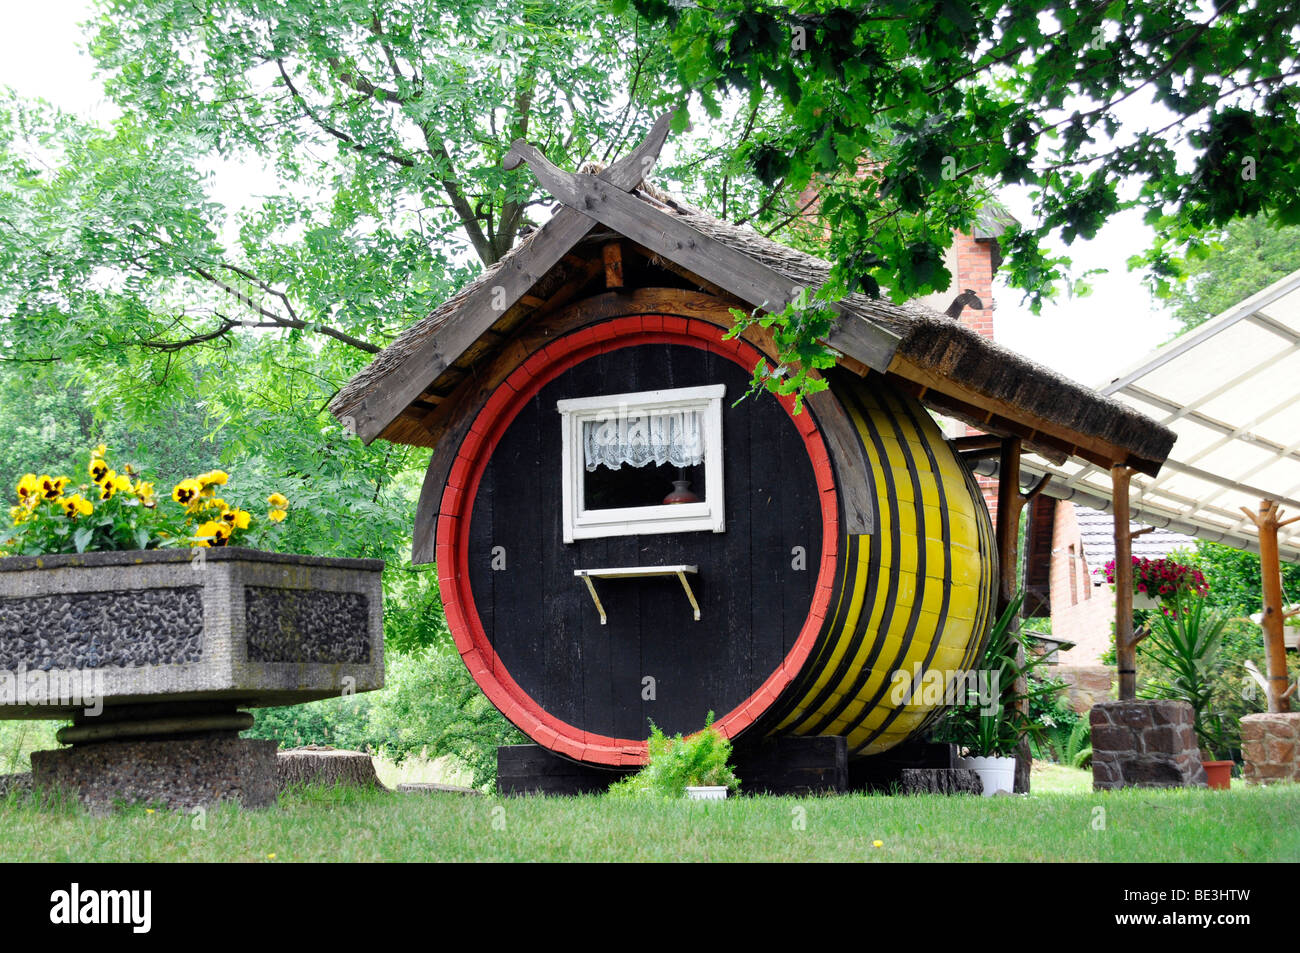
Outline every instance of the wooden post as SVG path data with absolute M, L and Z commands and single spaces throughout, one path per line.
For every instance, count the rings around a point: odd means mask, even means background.
M 1023 500 L 1020 491 L 1020 472 L 1021 440 L 1016 437 L 1008 437 L 1001 440 L 999 456 L 996 527 L 999 561 L 999 580 L 997 600 L 997 612 L 1000 617 L 1014 599 L 1017 587 L 1019 520 Z M 1016 754 L 1016 768 L 1013 789 L 1014 793 L 1029 793 L 1031 756 L 1027 738 L 1022 738 Z M 1027 680 L 1022 676 L 1016 680 L 1014 689 L 1023 696 L 1027 689 Z M 1021 668 L 1025 663 L 1023 647 L 1017 649 L 1016 665 Z M 1010 620 L 1011 631 L 1019 631 L 1019 617 Z M 1020 710 L 1027 714 L 1027 703 L 1021 703 Z
M 1001 439 L 999 459 L 997 498 L 996 532 L 999 560 L 999 582 L 997 602 L 997 611 L 999 616 L 1011 602 L 1015 594 L 1017 583 L 1019 518 L 1021 505 L 1019 484 L 1021 447 L 1019 438 L 1009 437 Z
M 621 289 L 624 284 L 623 265 L 621 245 L 618 241 L 609 242 L 602 246 L 602 255 L 605 273 L 606 287 L 610 289 Z
M 1136 642 L 1133 636 L 1133 578 L 1129 496 L 1132 471 L 1122 464 L 1111 468 L 1115 551 L 1115 638 L 1120 700 L 1136 700 Z
M 1263 607 L 1262 626 L 1266 651 L 1268 695 L 1268 711 L 1273 712 L 1290 712 L 1290 695 L 1283 630 L 1285 620 L 1278 545 L 1278 528 L 1299 520 L 1300 515 L 1280 522 L 1281 511 L 1275 501 L 1262 499 L 1257 514 L 1244 507 L 1240 508 L 1256 525 L 1259 538 Z

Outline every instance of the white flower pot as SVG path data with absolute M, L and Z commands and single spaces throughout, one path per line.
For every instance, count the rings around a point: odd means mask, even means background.
M 1135 592 L 1133 598 L 1133 609 L 1154 610 L 1159 606 L 1159 600 L 1149 594 Z
M 688 799 L 697 800 L 721 800 L 726 798 L 728 793 L 728 788 L 724 785 L 717 786 L 686 786 L 686 795 Z
M 1016 761 L 1014 757 L 981 757 L 960 757 L 957 763 L 959 768 L 974 770 L 979 776 L 983 785 L 983 796 L 991 796 L 1001 791 L 1013 794 Z
M 1286 649 L 1293 650 L 1300 649 L 1300 628 L 1292 626 L 1287 626 L 1284 630 L 1284 644 Z

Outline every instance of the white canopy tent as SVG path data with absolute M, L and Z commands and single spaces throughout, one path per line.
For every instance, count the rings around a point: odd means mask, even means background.
M 1133 475 L 1131 504 L 1133 520 L 1245 549 L 1258 551 L 1258 530 L 1240 509 L 1257 510 L 1262 499 L 1277 500 L 1290 515 L 1300 514 L 1300 274 L 1298 270 L 1196 329 L 1149 353 L 1130 370 L 1097 389 L 1174 429 L 1178 441 L 1157 477 Z M 1026 455 L 1021 466 L 1025 475 L 1052 475 L 1046 494 L 1110 511 L 1113 479 L 1107 470 L 1072 458 L 1057 466 L 1035 455 Z M 1300 562 L 1300 522 L 1279 534 L 1280 558 Z

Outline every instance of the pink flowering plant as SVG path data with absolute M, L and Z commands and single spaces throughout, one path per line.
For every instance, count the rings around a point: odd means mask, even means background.
M 1171 601 L 1179 594 L 1183 593 L 1200 597 L 1205 596 L 1209 588 L 1201 571 L 1168 557 L 1155 559 L 1141 558 L 1132 556 L 1134 589 L 1135 594 L 1149 596 L 1162 601 Z M 1115 582 L 1115 563 L 1112 559 L 1104 566 L 1105 580 L 1113 586 Z

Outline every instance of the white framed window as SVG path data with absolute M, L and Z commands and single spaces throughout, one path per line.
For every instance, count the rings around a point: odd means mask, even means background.
M 722 403 L 726 385 L 705 386 L 570 399 L 556 402 L 562 425 L 562 497 L 564 542 L 606 536 L 725 530 L 722 459 Z

